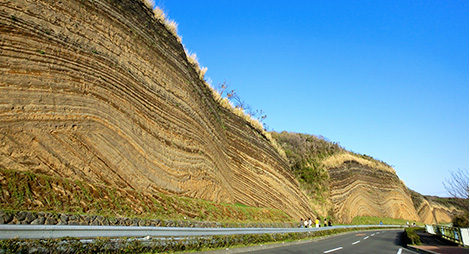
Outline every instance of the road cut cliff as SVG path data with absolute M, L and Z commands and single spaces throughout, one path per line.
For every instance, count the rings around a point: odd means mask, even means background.
M 9 170 L 35 173 L 82 181 L 92 184 L 149 193 L 164 193 L 219 202 L 280 209 L 295 218 L 306 217 L 312 213 L 307 198 L 301 191 L 285 159 L 274 147 L 264 132 L 219 103 L 201 77 L 200 73 L 190 61 L 178 37 L 167 28 L 161 20 L 156 19 L 150 7 L 138 0 L 66 0 L 16 0 L 0 1 L 0 167 Z
M 397 176 L 394 171 L 375 168 L 368 165 L 361 164 L 356 160 L 348 160 L 337 166 L 328 169 L 330 180 L 330 196 L 333 206 L 334 212 L 339 220 L 345 223 L 349 223 L 357 216 L 371 216 L 395 218 L 399 218 L 414 221 L 420 221 L 420 220 L 407 189 Z
M 410 190 L 413 202 L 421 221 L 427 224 L 432 224 L 447 223 L 451 222 L 456 215 L 465 214 L 466 210 L 468 215 L 468 200 L 457 198 L 445 198 L 433 196 L 424 196 L 412 190 Z
M 292 170 L 296 176 L 305 192 L 312 198 L 315 209 L 319 216 L 324 217 L 330 216 L 342 223 L 350 223 L 354 218 L 363 216 L 372 217 L 385 217 L 420 221 L 408 189 L 398 177 L 394 169 L 385 163 L 366 155 L 357 154 L 340 147 L 338 143 L 331 142 L 320 136 L 288 132 L 282 132 L 272 134 L 286 153 Z

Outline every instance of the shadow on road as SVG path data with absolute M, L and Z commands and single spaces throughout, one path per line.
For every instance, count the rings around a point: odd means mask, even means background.
M 404 231 L 397 231 L 396 234 L 394 241 L 394 244 L 398 246 L 406 247 L 406 245 L 404 237 Z

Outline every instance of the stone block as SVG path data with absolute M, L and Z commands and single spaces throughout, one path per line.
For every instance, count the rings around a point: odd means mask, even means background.
M 17 212 L 14 216 L 14 217 L 17 221 L 21 221 L 25 220 L 27 213 L 28 212 Z
M 57 219 L 50 217 L 49 217 L 45 219 L 45 225 L 56 225 L 57 223 Z
M 69 216 L 65 214 L 60 214 L 60 220 L 63 222 L 67 223 L 69 219 Z
M 99 220 L 95 218 L 91 223 L 91 225 L 96 226 L 102 225 L 101 224 Z
M 5 213 L 0 217 L 3 219 L 3 223 L 6 224 L 10 224 L 8 223 L 12 222 L 13 218 L 14 218 L 12 214 L 9 214 Z
M 25 220 L 26 223 L 29 224 L 33 221 L 38 218 L 38 215 L 34 213 L 30 212 L 29 211 L 26 215 Z

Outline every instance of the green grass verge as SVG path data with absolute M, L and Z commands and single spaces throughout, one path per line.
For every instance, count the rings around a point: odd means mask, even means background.
M 373 217 L 361 216 L 357 216 L 352 220 L 351 225 L 379 225 L 382 220 L 383 225 L 406 225 L 408 221 L 410 225 L 415 222 L 418 225 L 423 226 L 424 224 L 420 222 L 411 221 L 403 219 L 399 219 L 383 217 Z
M 161 193 L 151 194 L 129 189 L 121 189 L 116 187 L 89 183 L 77 180 L 72 181 L 61 177 L 55 177 L 37 173 L 9 170 L 0 168 L 0 187 L 2 191 L 0 198 L 0 209 L 10 211 L 23 211 L 79 214 L 100 215 L 106 217 L 120 217 L 150 219 L 209 221 L 224 223 L 261 223 L 294 222 L 292 218 L 282 211 L 277 209 L 249 207 L 241 204 L 225 204 Z
M 421 241 L 419 236 L 416 233 L 416 231 L 422 231 L 425 229 L 421 227 L 411 227 L 409 228 L 405 228 L 405 232 L 404 234 L 405 240 L 407 244 L 416 245 L 421 245 Z

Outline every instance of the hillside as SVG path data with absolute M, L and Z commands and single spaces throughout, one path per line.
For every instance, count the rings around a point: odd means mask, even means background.
M 171 24 L 154 13 L 149 5 L 137 0 L 65 1 L 40 0 L 36 1 L 19 0 L 0 3 L 0 143 L 0 168 L 4 174 L 20 174 L 23 184 L 18 183 L 18 187 L 10 186 L 6 178 L 2 177 L 2 208 L 12 208 L 11 199 L 19 188 L 31 196 L 16 209 L 45 210 L 60 209 L 61 200 L 74 199 L 87 189 L 96 196 L 88 195 L 88 202 L 102 204 L 113 203 L 113 197 L 120 196 L 130 204 L 126 213 L 141 214 L 146 206 L 140 202 L 157 202 L 159 195 L 184 197 L 214 202 L 275 209 L 285 212 L 292 218 L 308 217 L 312 213 L 307 197 L 300 191 L 298 182 L 288 168 L 288 164 L 266 132 L 221 103 L 203 79 L 204 73 L 185 51 Z M 50 202 L 35 198 L 34 188 L 27 179 L 53 179 L 49 194 L 59 195 Z M 74 206 L 83 206 L 78 212 L 92 213 L 101 210 L 103 206 L 95 207 L 83 199 Z M 189 209 L 183 205 L 176 210 L 183 212 Z M 86 184 L 87 188 L 81 188 L 78 183 Z
M 238 222 L 290 222 L 309 217 L 332 217 L 335 222 L 350 223 L 355 217 L 373 216 L 412 220 L 447 222 L 459 208 L 436 198 L 422 196 L 409 190 L 390 166 L 369 156 L 353 153 L 321 137 L 296 133 L 267 133 L 260 124 L 222 98 L 204 79 L 205 70 L 199 66 L 195 57 L 187 52 L 176 32 L 176 25 L 165 18 L 161 11 L 140 0 L 74 0 L 64 1 L 42 0 L 17 0 L 0 3 L 0 179 L 0 210 L 36 211 L 123 217 L 168 218 Z
M 301 184 L 302 188 L 312 199 L 312 204 L 322 216 L 331 216 L 343 223 L 350 223 L 356 216 L 370 216 L 398 218 L 414 221 L 420 221 L 407 188 L 397 176 L 394 170 L 389 165 L 365 155 L 361 155 L 350 152 L 341 147 L 337 144 L 316 136 L 296 133 L 283 132 L 271 134 L 285 150 L 292 169 Z
M 462 213 L 466 211 L 468 216 L 468 199 L 466 202 L 462 199 L 450 198 L 445 198 L 433 196 L 424 196 L 410 189 L 411 196 L 415 207 L 422 222 L 430 224 L 442 223 L 446 223 L 451 222 L 454 216 Z

